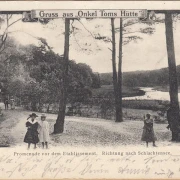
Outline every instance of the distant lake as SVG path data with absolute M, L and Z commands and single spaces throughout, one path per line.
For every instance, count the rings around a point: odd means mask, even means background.
M 154 90 L 154 89 L 150 87 L 145 87 L 147 88 L 139 88 L 144 91 L 145 91 L 145 95 L 141 96 L 127 97 L 126 97 L 122 99 L 129 100 L 161 100 L 170 101 L 170 99 L 169 92 L 165 92 L 157 90 Z M 179 94 L 179 101 L 180 99 L 180 92 Z

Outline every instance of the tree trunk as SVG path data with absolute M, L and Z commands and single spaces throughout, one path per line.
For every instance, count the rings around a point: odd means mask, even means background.
M 47 108 L 46 112 L 49 113 L 50 107 L 51 104 L 49 103 L 47 107 Z
M 113 84 L 114 92 L 115 106 L 115 110 L 116 114 L 115 119 L 116 122 L 119 122 L 120 115 L 119 100 L 118 85 L 118 79 L 116 67 L 116 49 L 115 34 L 114 19 L 115 18 L 111 18 L 112 35 L 112 62 L 113 78 Z
M 31 110 L 33 111 L 37 111 L 37 103 L 34 101 L 32 101 L 31 104 Z
M 66 19 L 65 20 L 65 36 L 64 53 L 64 65 L 62 81 L 62 86 L 60 91 L 61 93 L 59 103 L 59 107 L 58 116 L 56 122 L 54 126 L 54 132 L 55 134 L 60 133 L 62 133 L 64 130 L 65 111 L 66 110 L 67 92 L 67 87 L 68 81 L 67 83 L 68 77 L 68 71 L 69 53 L 69 42 L 70 24 L 70 19 L 68 18 Z
M 173 25 L 172 16 L 170 13 L 166 13 L 165 15 L 165 19 L 166 37 L 167 53 L 168 57 L 169 73 L 169 83 L 170 89 L 169 87 L 170 101 L 170 107 L 172 111 L 171 116 L 172 117 L 171 120 L 172 140 L 176 141 L 177 139 L 178 141 L 178 135 L 179 117 L 179 110 L 178 91 L 178 85 L 176 69 L 175 53 L 174 48 L 173 29 Z
M 122 50 L 123 36 L 122 31 L 123 33 L 123 21 L 121 17 L 120 20 L 120 28 L 119 37 L 120 35 L 119 40 L 119 56 L 118 71 L 118 83 L 117 87 L 118 99 L 118 103 L 117 101 L 118 105 L 117 105 L 118 107 L 118 117 L 116 118 L 116 122 L 122 122 L 123 120 L 122 105 Z

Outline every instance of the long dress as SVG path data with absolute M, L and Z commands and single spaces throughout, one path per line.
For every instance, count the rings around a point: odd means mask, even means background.
M 144 119 L 144 124 L 142 136 L 141 140 L 144 141 L 149 142 L 153 142 L 157 140 L 157 138 L 154 132 L 153 125 L 153 120 L 151 119 L 146 119 L 145 121 Z
M 10 101 L 11 109 L 14 110 L 15 108 L 15 100 L 14 99 L 10 99 Z
M 49 134 L 49 125 L 47 121 L 41 121 L 40 120 L 38 129 L 40 142 L 49 142 L 50 139 Z
M 31 143 L 35 144 L 39 142 L 38 133 L 37 128 L 38 130 L 38 122 L 29 120 L 29 121 L 26 122 L 27 132 L 25 136 L 24 141 L 26 143 Z

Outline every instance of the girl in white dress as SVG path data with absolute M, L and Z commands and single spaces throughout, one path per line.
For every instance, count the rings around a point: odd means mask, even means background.
M 50 139 L 49 134 L 49 125 L 47 121 L 46 120 L 46 116 L 43 114 L 41 117 L 41 121 L 39 123 L 39 129 L 38 127 L 39 131 L 39 139 L 42 144 L 43 149 L 44 147 L 45 145 L 48 150 L 48 143 Z

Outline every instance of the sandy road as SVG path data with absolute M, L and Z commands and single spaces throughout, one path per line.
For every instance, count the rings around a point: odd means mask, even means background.
M 89 147 L 93 146 L 97 147 L 106 146 L 110 147 L 111 146 L 125 146 L 129 145 L 144 146 L 144 143 L 140 141 L 141 137 L 143 124 L 141 121 L 130 121 L 126 120 L 121 123 L 116 123 L 113 121 L 109 121 L 107 120 L 90 118 L 76 117 L 70 116 L 72 117 L 66 117 L 64 133 L 56 135 L 51 134 L 51 139 L 50 146 L 71 146 L 75 147 L 84 146 L 89 146 Z M 3 110 L 3 112 L 5 119 L 0 125 L 0 145 L 11 146 L 27 146 L 23 141 L 26 130 L 27 130 L 25 126 L 26 120 L 28 116 L 32 112 L 19 109 L 14 110 L 6 110 L 8 111 Z M 158 140 L 157 144 L 161 146 L 172 145 L 169 141 L 170 137 L 170 132 L 166 128 L 166 124 L 154 124 L 156 135 L 157 133 Z M 53 126 L 58 115 L 51 114 L 47 114 L 47 119 L 50 125 L 50 133 L 54 132 L 53 131 Z M 40 116 L 42 114 L 36 113 Z M 39 120 L 39 118 L 36 119 Z

